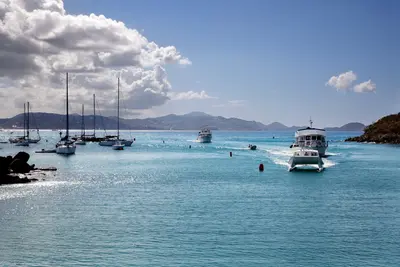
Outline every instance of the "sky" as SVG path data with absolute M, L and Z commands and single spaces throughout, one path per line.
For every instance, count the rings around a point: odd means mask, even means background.
M 267 123 L 278 121 L 288 126 L 307 124 L 311 116 L 317 127 L 336 126 L 355 121 L 369 124 L 385 115 L 400 112 L 400 30 L 400 2 L 394 0 L 376 1 L 320 1 L 314 0 L 294 1 L 243 0 L 195 1 L 78 0 L 0 0 L 0 99 L 4 104 L 0 111 L 0 117 L 12 116 L 21 112 L 25 101 L 31 101 L 34 111 L 63 113 L 65 108 L 65 72 L 69 72 L 71 111 L 79 113 L 81 103 L 89 110 L 94 92 L 103 115 L 115 114 L 117 77 L 121 78 L 122 105 L 125 109 L 121 116 L 135 118 L 155 117 L 172 113 L 181 114 L 197 111 L 228 117 L 235 117 Z

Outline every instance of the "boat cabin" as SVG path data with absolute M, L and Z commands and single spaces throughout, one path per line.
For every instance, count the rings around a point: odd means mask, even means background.
M 308 127 L 309 128 L 298 130 L 295 135 L 295 142 L 292 147 L 302 147 L 306 146 L 319 147 L 325 147 L 327 146 L 325 130 L 323 129 L 312 128 Z

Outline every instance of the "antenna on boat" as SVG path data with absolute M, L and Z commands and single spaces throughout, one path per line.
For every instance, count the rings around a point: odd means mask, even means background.
M 310 123 L 310 128 L 312 128 L 313 120 L 312 122 L 311 116 L 309 121 Z

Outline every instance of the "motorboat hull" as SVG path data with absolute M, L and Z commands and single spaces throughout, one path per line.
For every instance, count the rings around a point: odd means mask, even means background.
M 28 147 L 29 146 L 29 142 L 27 141 L 22 141 L 15 143 L 15 146 L 21 146 Z
M 77 145 L 86 145 L 86 142 L 82 140 L 78 140 L 74 142 L 76 146 Z
M 105 141 L 100 141 L 99 144 L 101 146 L 112 146 L 116 144 L 117 140 L 103 140 Z M 122 140 L 121 142 L 123 146 L 131 147 L 130 146 L 132 145 L 133 141 L 129 140 Z
M 288 163 L 289 163 L 289 171 L 292 171 L 296 169 L 298 165 L 303 165 L 301 166 L 308 165 L 312 165 L 317 166 L 317 169 L 320 173 L 324 168 L 323 166 L 324 164 L 317 150 L 303 149 L 302 150 L 294 152 L 293 156 L 290 159 Z
M 61 144 L 63 145 L 58 145 L 56 148 L 56 152 L 57 154 L 70 155 L 75 154 L 76 148 L 76 147 L 73 143 L 72 145 L 68 144 L 69 145 Z
M 212 135 L 201 135 L 203 136 L 198 136 L 197 141 L 200 143 L 211 143 L 212 141 Z

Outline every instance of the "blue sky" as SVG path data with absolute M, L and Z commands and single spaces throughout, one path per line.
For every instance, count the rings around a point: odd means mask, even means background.
M 400 1 L 265 1 L 259 0 L 241 1 L 184 1 L 84 0 L 65 0 L 65 9 L 71 14 L 103 14 L 107 17 L 124 22 L 128 27 L 138 29 L 146 38 L 163 46 L 172 45 L 192 61 L 192 65 L 183 67 L 172 65 L 166 67 L 168 78 L 174 91 L 198 91 L 205 90 L 208 95 L 216 98 L 179 101 L 174 100 L 153 109 L 153 115 L 174 113 L 181 114 L 193 111 L 203 111 L 211 114 L 255 120 L 267 123 L 278 121 L 288 125 L 305 125 L 311 115 L 316 126 L 332 126 L 354 121 L 369 123 L 387 114 L 399 112 L 400 104 L 399 60 L 400 56 Z M 331 77 L 350 71 L 354 72 L 357 78 L 347 90 L 336 89 L 326 84 Z M 359 93 L 352 91 L 353 86 L 369 80 L 376 84 L 376 91 Z

